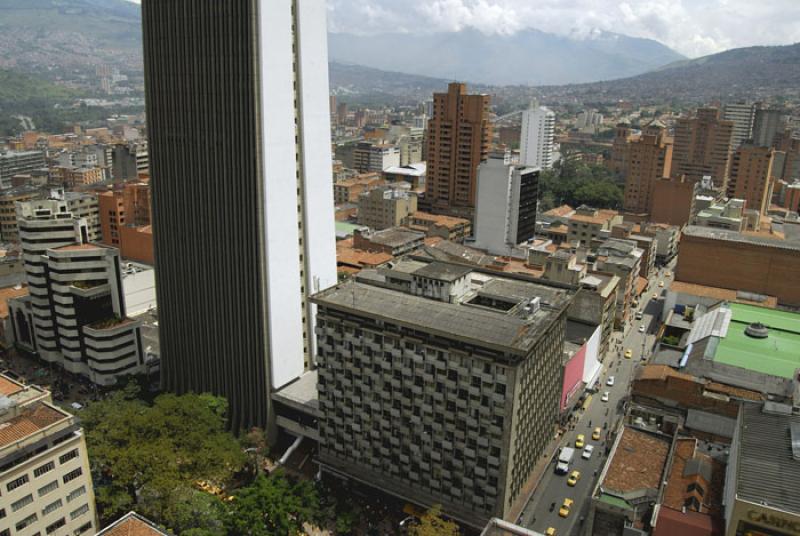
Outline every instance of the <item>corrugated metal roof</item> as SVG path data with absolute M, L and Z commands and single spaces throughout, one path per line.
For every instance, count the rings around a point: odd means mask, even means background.
M 800 514 L 800 494 L 797 489 L 800 478 L 800 462 L 792 457 L 792 444 L 790 430 L 791 425 L 800 423 L 800 416 L 764 412 L 761 404 L 744 403 L 741 410 L 740 449 L 737 480 L 737 495 L 740 499 Z

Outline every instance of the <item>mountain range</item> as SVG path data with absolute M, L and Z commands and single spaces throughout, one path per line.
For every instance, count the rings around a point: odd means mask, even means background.
M 528 85 L 532 86 L 577 83 L 614 79 L 637 75 L 686 58 L 656 41 L 605 32 L 593 32 L 586 38 L 565 37 L 533 29 L 522 30 L 511 35 L 488 35 L 472 28 L 456 32 L 421 34 L 387 34 L 369 36 L 335 33 L 329 34 L 329 55 L 332 61 L 351 63 L 379 69 L 396 71 L 419 75 L 464 80 L 476 83 L 499 85 Z
M 597 31 L 584 38 L 563 37 L 531 29 L 511 35 L 487 35 L 475 30 L 446 33 L 363 36 L 335 33 L 329 35 L 332 90 L 338 95 L 358 94 L 363 98 L 407 97 L 410 101 L 444 88 L 448 80 L 465 80 L 476 90 L 499 93 L 498 86 L 510 84 L 538 86 L 542 95 L 567 94 L 588 102 L 621 98 L 658 101 L 719 98 L 742 95 L 753 98 L 792 91 L 800 86 L 800 45 L 742 48 L 689 61 L 656 41 Z M 29 73 L 57 82 L 87 75 L 99 62 L 116 65 L 135 78 L 142 77 L 141 7 L 125 0 L 0 0 L 0 68 Z M 5 93 L 19 95 L 19 88 L 31 82 L 25 80 Z M 2 78 L 9 84 L 14 73 L 5 73 Z

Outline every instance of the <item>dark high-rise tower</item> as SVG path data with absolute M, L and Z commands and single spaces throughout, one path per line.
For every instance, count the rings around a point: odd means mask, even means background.
M 154 241 L 163 387 L 178 392 L 211 392 L 229 398 L 232 428 L 268 424 L 270 391 L 288 383 L 313 366 L 313 307 L 306 299 L 309 294 L 336 282 L 333 200 L 332 196 L 325 7 L 323 0 L 143 0 L 143 21 L 148 127 L 152 181 Z

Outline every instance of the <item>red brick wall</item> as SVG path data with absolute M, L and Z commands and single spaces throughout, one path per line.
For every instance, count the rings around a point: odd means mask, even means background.
M 683 378 L 671 376 L 664 381 L 652 380 L 639 380 L 634 382 L 632 388 L 632 395 L 640 397 L 675 401 L 678 407 L 682 409 L 695 409 L 705 411 L 719 415 L 735 418 L 738 414 L 738 401 L 732 400 L 728 402 L 703 396 L 703 384 Z
M 777 248 L 684 235 L 681 240 L 676 271 L 676 280 L 690 283 L 736 290 L 742 290 L 775 296 L 781 304 L 800 306 L 800 252 L 796 250 Z

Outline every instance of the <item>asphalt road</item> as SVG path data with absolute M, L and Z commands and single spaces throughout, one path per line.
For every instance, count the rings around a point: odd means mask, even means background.
M 557 535 L 579 535 L 583 524 L 579 518 L 587 516 L 590 496 L 596 483 L 597 477 L 607 459 L 605 451 L 613 442 L 609 435 L 622 417 L 624 399 L 628 396 L 630 384 L 636 369 L 642 362 L 643 347 L 649 357 L 658 327 L 661 303 L 652 299 L 654 291 L 660 295 L 669 285 L 672 279 L 662 276 L 666 269 L 657 270 L 642 298 L 643 320 L 633 321 L 624 338 L 619 350 L 615 349 L 622 333 L 616 332 L 601 377 L 601 390 L 593 396 L 589 407 L 579 418 L 573 430 L 566 432 L 562 441 L 562 446 L 574 446 L 577 434 L 584 434 L 587 445 L 594 445 L 594 451 L 590 459 L 586 460 L 581 457 L 582 450 L 577 448 L 569 471 L 576 469 L 582 474 L 576 486 L 567 486 L 567 475 L 555 474 L 555 461 L 551 462 L 536 491 L 524 510 L 519 525 L 544 534 L 548 527 L 555 527 Z M 571 498 L 574 503 L 567 518 L 560 517 L 558 511 L 565 498 Z M 601 427 L 601 440 L 591 440 L 593 428 Z M 632 349 L 633 359 L 624 359 L 623 354 L 626 349 Z M 614 386 L 606 386 L 608 376 L 615 376 Z M 602 393 L 609 391 L 609 401 L 601 402 Z M 646 325 L 646 333 L 639 333 L 640 325 Z M 658 287 L 659 281 L 664 281 L 665 288 Z

